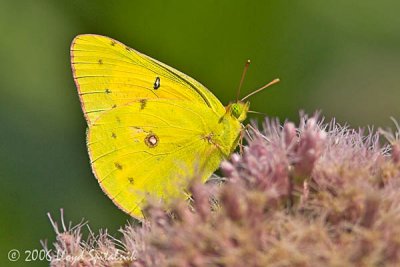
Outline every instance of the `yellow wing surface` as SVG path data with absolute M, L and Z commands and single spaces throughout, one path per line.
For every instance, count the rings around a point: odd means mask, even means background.
M 73 74 L 88 125 L 87 142 L 92 169 L 104 192 L 125 212 L 137 218 L 143 218 L 141 210 L 145 201 L 149 196 L 167 200 L 173 197 L 185 196 L 187 184 L 186 177 L 191 177 L 198 169 L 203 180 L 209 177 L 223 159 L 229 156 L 237 145 L 242 122 L 246 116 L 248 103 L 234 103 L 225 108 L 215 96 L 196 80 L 117 41 L 107 37 L 96 35 L 79 35 L 73 41 L 71 48 L 71 61 Z
M 77 35 L 71 46 L 71 61 L 73 74 L 79 93 L 83 110 L 89 125 L 95 121 L 103 112 L 142 98 L 154 98 L 177 99 L 192 101 L 209 107 L 216 112 L 220 114 L 224 112 L 224 107 L 214 95 L 200 83 L 186 75 L 121 43 L 108 37 L 91 34 Z
M 138 218 L 143 217 L 141 210 L 144 201 L 149 197 L 167 199 L 174 197 L 185 196 L 185 189 L 187 185 L 186 177 L 192 177 L 197 166 L 201 170 L 202 180 L 208 178 L 217 167 L 223 158 L 228 156 L 236 146 L 233 142 L 237 137 L 241 127 L 239 122 L 232 119 L 224 123 L 219 122 L 219 117 L 207 107 L 203 105 L 186 101 L 176 101 L 149 99 L 134 102 L 105 113 L 89 128 L 88 137 L 88 146 L 93 170 L 103 190 L 113 201 L 116 205 L 129 214 Z

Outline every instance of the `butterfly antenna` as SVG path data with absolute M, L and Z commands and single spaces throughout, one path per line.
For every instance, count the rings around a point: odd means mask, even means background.
M 268 87 L 273 85 L 279 82 L 280 80 L 281 79 L 277 78 L 275 79 L 262 87 L 254 91 L 243 98 L 240 100 L 243 101 L 253 95 L 267 88 Z
M 239 98 L 240 92 L 245 76 L 251 62 L 249 59 L 248 59 L 245 64 L 242 74 L 241 78 L 237 92 L 237 97 L 236 99 L 238 102 Z
M 249 110 L 248 113 L 257 114 L 266 116 L 268 114 L 260 112 L 256 111 L 253 111 Z

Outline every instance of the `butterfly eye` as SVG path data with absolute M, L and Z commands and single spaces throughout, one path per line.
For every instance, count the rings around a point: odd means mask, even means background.
M 249 107 L 249 102 L 244 103 L 239 101 L 239 102 L 231 104 L 230 107 L 231 115 L 237 119 L 241 122 L 241 121 L 245 120 Z
M 160 78 L 158 77 L 156 77 L 153 87 L 156 91 L 160 86 Z
M 233 104 L 232 105 L 232 113 L 234 117 L 239 118 L 242 112 L 242 110 L 241 106 L 236 103 L 235 103 Z

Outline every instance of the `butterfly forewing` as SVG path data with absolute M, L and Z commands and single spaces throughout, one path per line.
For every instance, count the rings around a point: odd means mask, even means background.
M 219 115 L 225 111 L 223 106 L 213 94 L 197 81 L 182 73 L 164 64 L 134 50 L 117 41 L 110 38 L 98 35 L 79 35 L 74 40 L 71 46 L 71 57 L 73 73 L 80 97 L 83 109 L 89 124 L 93 123 L 103 112 L 126 104 L 130 102 L 142 99 L 171 99 L 186 100 L 207 106 Z

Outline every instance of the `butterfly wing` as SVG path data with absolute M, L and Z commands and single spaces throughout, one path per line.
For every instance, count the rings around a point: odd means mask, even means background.
M 188 182 L 183 178 L 192 176 L 197 166 L 201 171 L 203 180 L 209 177 L 218 166 L 222 159 L 230 153 L 231 146 L 236 146 L 233 139 L 238 136 L 241 126 L 237 120 L 230 121 L 228 124 L 219 122 L 221 118 L 204 105 L 183 100 L 172 101 L 163 99 L 144 99 L 104 112 L 90 127 L 88 133 L 88 146 L 93 170 L 103 190 L 113 201 L 116 205 L 129 214 L 137 218 L 143 217 L 141 209 L 148 196 L 166 199 L 173 197 L 185 196 L 184 191 Z M 220 136 L 227 131 L 231 133 L 232 137 Z M 219 142 L 220 138 L 223 142 Z
M 71 61 L 75 82 L 78 89 L 82 107 L 89 125 L 91 124 L 104 112 L 140 99 L 174 99 L 185 100 L 203 105 L 219 114 L 223 114 L 225 109 L 218 99 L 207 89 L 201 84 L 192 78 L 123 44 L 115 40 L 104 36 L 88 34 L 77 36 L 73 41 L 71 47 Z

